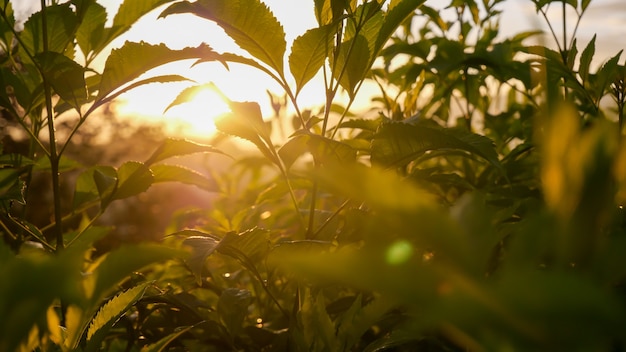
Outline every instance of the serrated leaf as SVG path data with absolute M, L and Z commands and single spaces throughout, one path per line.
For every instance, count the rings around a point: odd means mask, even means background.
M 64 53 L 68 47 L 73 37 L 73 33 L 78 23 L 77 22 L 76 14 L 72 10 L 69 3 L 58 5 L 52 5 L 46 7 L 48 50 L 53 52 Z M 35 55 L 43 52 L 43 39 L 42 14 L 40 10 L 34 14 L 28 19 L 24 25 L 24 29 L 20 37 L 21 41 L 29 53 Z
M 84 57 L 88 58 L 93 50 L 98 48 L 103 36 L 107 17 L 106 9 L 101 5 L 94 1 L 87 4 L 87 7 L 84 11 L 83 17 L 79 26 L 76 32 L 76 41 L 84 56 Z
M 34 56 L 41 68 L 44 75 L 57 94 L 74 108 L 78 108 L 84 104 L 87 100 L 87 93 L 86 84 L 84 76 L 84 68 L 80 65 L 62 54 L 50 51 Z
M 226 155 L 224 152 L 212 146 L 198 143 L 183 139 L 167 138 L 149 158 L 145 163 L 146 166 L 150 166 L 160 161 L 173 157 L 181 156 L 198 153 L 216 153 Z
M 489 138 L 466 131 L 440 128 L 428 126 L 424 124 L 414 124 L 391 122 L 381 125 L 372 142 L 372 162 L 387 167 L 401 166 L 422 155 L 427 151 L 441 149 L 455 149 L 464 151 L 481 157 L 488 161 L 499 169 L 500 164 L 494 143 Z
M 151 171 L 145 164 L 138 162 L 126 162 L 121 165 L 117 171 L 118 181 L 118 185 L 113 196 L 113 199 L 124 199 L 141 193 L 149 189 L 153 182 L 153 176 Z
M 356 85 L 365 78 L 366 74 L 370 67 L 370 61 L 372 54 L 369 48 L 369 44 L 365 36 L 360 34 L 348 40 L 343 42 L 338 54 L 337 63 L 333 70 L 333 77 L 338 80 L 343 88 L 347 91 L 350 96 L 354 97 Z
M 106 61 L 99 88 L 97 99 L 102 99 L 117 89 L 129 83 L 147 71 L 151 69 L 170 62 L 180 60 L 201 58 L 206 61 L 215 60 L 220 60 L 220 56 L 212 48 L 205 44 L 202 44 L 195 48 L 189 47 L 178 50 L 169 49 L 165 44 L 154 45 L 142 42 L 138 43 L 131 42 L 127 42 L 120 48 L 112 50 Z
M 111 28 L 108 28 L 103 39 L 104 39 L 100 44 L 100 48 L 101 48 L 108 44 L 113 40 L 129 30 L 133 24 L 134 24 L 142 17 L 153 10 L 162 5 L 174 0 L 144 0 L 140 1 L 132 0 L 124 0 L 118 10 L 113 19 L 113 23 Z
M 581 78 L 582 82 L 586 82 L 588 80 L 588 76 L 591 62 L 595 53 L 595 46 L 596 36 L 595 34 L 581 54 L 579 66 L 579 74 Z
M 295 39 L 291 48 L 291 53 L 289 57 L 289 65 L 296 84 L 296 97 L 305 84 L 311 80 L 323 65 L 328 54 L 332 52 L 333 42 L 333 26 L 324 26 L 311 29 Z
M 99 351 L 101 346 L 99 346 L 110 329 L 128 309 L 130 309 L 137 301 L 143 297 L 147 288 L 152 283 L 144 283 L 119 294 L 110 300 L 100 309 L 92 320 L 87 331 L 86 346 L 86 351 Z
M 220 191 L 218 186 L 214 180 L 210 179 L 196 171 L 182 166 L 158 164 L 151 167 L 154 178 L 153 183 L 162 182 L 178 182 L 196 186 L 204 190 L 211 192 L 216 192 Z
M 286 43 L 284 29 L 266 5 L 258 0 L 200 0 L 193 3 L 184 1 L 171 5 L 161 15 L 162 17 L 178 13 L 191 13 L 215 22 L 233 39 L 238 46 L 283 75 L 283 60 L 286 49 Z

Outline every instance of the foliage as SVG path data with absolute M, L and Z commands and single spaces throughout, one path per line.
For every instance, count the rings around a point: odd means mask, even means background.
M 0 350 L 190 350 L 194 351 L 489 350 L 621 350 L 626 346 L 624 281 L 626 274 L 623 202 L 626 198 L 626 157 L 622 134 L 625 99 L 624 69 L 618 53 L 594 70 L 595 38 L 579 54 L 574 33 L 552 33 L 556 48 L 527 44 L 536 31 L 501 39 L 498 29 L 501 0 L 454 0 L 442 10 L 415 0 L 373 1 L 314 0 L 318 25 L 295 39 L 288 52 L 283 28 L 266 5 L 257 0 L 168 1 L 124 2 L 109 28 L 103 7 L 92 0 L 47 5 L 17 30 L 9 1 L 3 4 L 0 37 L 4 46 L 1 77 L 0 107 L 27 132 L 30 149 L 25 154 L 3 153 L 0 174 L 2 242 L 0 280 L 12 284 L 0 286 Z M 88 117 L 126 91 L 143 84 L 183 80 L 177 74 L 143 78 L 142 73 L 168 62 L 189 58 L 256 67 L 281 85 L 294 112 L 291 135 L 283 140 L 263 117 L 258 103 L 229 101 L 231 111 L 215 122 L 220 132 L 255 146 L 259 153 L 235 157 L 227 172 L 207 176 L 163 161 L 176 156 L 198 153 L 224 154 L 215 147 L 178 139 L 165 139 L 144 162 L 127 161 L 119 165 L 83 165 L 66 157 L 66 150 Z M 172 221 L 161 243 L 126 244 L 98 256 L 93 244 L 111 230 L 96 223 L 115 202 L 137 196 L 161 181 L 188 183 L 215 194 L 213 207 L 182 211 Z M 207 45 L 173 51 L 165 46 L 129 42 L 109 54 L 102 72 L 91 65 L 104 48 L 146 13 L 170 1 L 160 16 L 194 15 L 216 23 L 249 55 L 215 52 Z M 38 227 L 26 217 L 32 177 L 37 174 L 50 175 L 54 201 L 51 224 Z M 355 114 L 350 107 L 366 79 L 379 84 L 382 93 L 374 99 L 379 115 Z M 303 87 L 319 74 L 325 82 L 321 110 L 303 110 L 297 99 Z M 548 11 L 571 7 L 580 21 L 591 1 L 534 0 L 537 12 L 548 21 Z M 61 114 L 75 121 L 66 141 L 58 142 L 55 127 Z M 62 202 L 61 178 L 68 178 L 77 170 L 71 202 Z M 169 107 L 180 104 L 197 88 L 188 88 Z M 284 128 L 284 107 L 276 106 L 278 124 Z M 349 96 L 343 107 L 338 102 L 342 90 Z

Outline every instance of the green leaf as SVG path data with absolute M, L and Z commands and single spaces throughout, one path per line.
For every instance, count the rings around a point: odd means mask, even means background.
M 595 46 L 596 36 L 595 34 L 582 53 L 580 58 L 579 69 L 579 74 L 581 78 L 582 82 L 586 82 L 588 79 L 589 69 L 595 53 Z
M 46 6 L 46 14 L 48 46 L 49 51 L 60 53 L 65 53 L 73 37 L 74 31 L 78 23 L 77 22 L 76 14 L 72 11 L 70 2 L 66 4 Z M 32 56 L 43 52 L 43 38 L 42 13 L 39 11 L 31 16 L 24 25 L 24 29 L 20 38 L 26 49 Z
M 171 248 L 155 244 L 146 243 L 137 245 L 126 245 L 105 254 L 102 260 L 99 260 L 87 269 L 88 277 L 85 278 L 85 285 L 87 297 L 93 303 L 98 302 L 124 280 L 132 273 L 141 269 L 151 264 L 183 256 L 185 252 Z
M 355 89 L 359 83 L 365 78 L 366 74 L 370 67 L 370 58 L 373 56 L 369 49 L 369 44 L 365 36 L 360 34 L 355 37 L 343 42 L 340 48 L 335 67 L 333 69 L 333 77 L 339 81 L 341 85 L 348 93 L 352 98 L 356 94 Z
M 183 240 L 183 245 L 188 246 L 191 250 L 191 255 L 184 261 L 194 275 L 198 283 L 201 283 L 201 280 L 206 259 L 216 250 L 221 240 L 219 237 L 203 232 L 195 230 L 184 230 L 171 235 L 174 236 L 183 236 L 188 237 Z
M 86 351 L 99 351 L 101 347 L 101 343 L 112 326 L 118 321 L 120 317 L 134 305 L 137 301 L 143 297 L 147 288 L 152 283 L 144 283 L 119 294 L 107 302 L 97 313 L 91 322 L 87 331 L 86 344 Z
M 357 163 L 347 165 L 330 165 L 318 171 L 315 175 L 322 185 L 332 191 L 358 201 L 362 201 L 372 208 L 391 212 L 395 211 L 402 212 L 423 208 L 430 208 L 433 203 L 432 197 L 412 184 L 402 179 L 393 171 L 380 169 L 376 167 L 370 168 Z
M 14 201 L 25 206 L 26 203 L 25 196 L 26 185 L 24 181 L 19 178 L 23 171 L 18 169 L 4 168 L 0 168 L 0 204 L 4 204 L 6 202 Z
M 145 164 L 137 162 L 124 162 L 117 171 L 118 181 L 118 186 L 114 194 L 114 199 L 122 199 L 137 195 L 149 189 L 153 182 L 154 178 L 151 171 Z
M 80 65 L 67 57 L 59 53 L 49 51 L 35 56 L 35 60 L 39 63 L 44 75 L 55 91 L 59 96 L 73 107 L 78 108 L 86 102 L 88 97 L 84 75 L 84 68 Z
M 225 153 L 212 146 L 198 143 L 183 139 L 167 138 L 149 158 L 145 163 L 146 166 L 150 166 L 158 162 L 169 158 L 174 157 L 198 153 L 216 153 L 226 155 Z
M 310 151 L 318 162 L 325 164 L 347 164 L 355 162 L 356 158 L 356 150 L 345 143 L 320 136 L 311 134 L 307 143 Z
M 309 139 L 309 136 L 305 134 L 301 134 L 293 137 L 288 140 L 278 151 L 279 156 L 286 168 L 286 169 L 290 169 L 293 164 L 297 159 L 308 151 L 309 151 L 308 143 Z
M 167 8 L 160 16 L 162 17 L 179 13 L 192 13 L 200 17 L 216 22 L 235 42 L 238 46 L 283 75 L 283 60 L 286 48 L 285 34 L 283 28 L 266 5 L 258 0 L 200 0 L 193 3 L 186 1 L 176 3 Z
M 204 61 L 220 60 L 220 56 L 215 52 L 206 44 L 202 44 L 195 48 L 189 47 L 178 50 L 172 50 L 163 44 L 155 45 L 144 43 L 127 42 L 120 48 L 112 50 L 106 61 L 99 88 L 97 100 L 102 99 L 117 89 L 129 83 L 144 73 L 151 69 L 170 62 L 179 60 L 203 58 Z
M 466 131 L 457 129 L 448 129 L 420 124 L 411 124 L 399 122 L 389 122 L 381 125 L 372 142 L 372 162 L 387 167 L 395 167 L 404 165 L 422 155 L 428 150 L 449 149 L 460 150 L 483 158 L 500 169 L 500 164 L 494 143 L 489 138 Z
M 173 107 L 186 103 L 192 100 L 197 94 L 206 90 L 210 90 L 218 92 L 223 96 L 224 96 L 215 85 L 212 81 L 209 83 L 196 85 L 183 89 L 171 103 L 165 108 L 164 113 Z
M 115 190 L 118 184 L 117 174 L 113 175 L 108 172 L 112 169 L 103 169 L 103 171 L 96 169 L 93 172 L 93 179 L 97 189 L 99 197 L 101 201 L 101 208 L 105 208 L 111 200 L 111 196 Z
M 259 104 L 255 102 L 231 102 L 229 104 L 231 112 L 223 115 L 219 118 L 215 120 L 215 124 L 218 130 L 224 133 L 239 137 L 247 140 L 255 144 L 260 151 L 270 160 L 275 163 L 279 162 L 273 152 L 273 146 L 270 137 L 270 132 L 268 127 L 263 120 Z
M 139 352 L 163 352 L 169 344 L 185 333 L 192 329 L 195 326 L 189 326 L 187 327 L 180 327 L 175 330 L 175 332 L 168 335 L 164 337 L 158 341 L 152 344 L 143 346 Z
M 296 97 L 305 84 L 311 80 L 324 64 L 326 58 L 333 48 L 333 26 L 323 26 L 318 28 L 314 28 L 309 30 L 294 40 L 289 58 L 289 65 L 296 84 Z
M 89 203 L 100 199 L 100 193 L 97 185 L 95 181 L 95 175 L 96 171 L 101 174 L 102 177 L 113 178 L 117 178 L 117 172 L 113 167 L 107 166 L 96 166 L 88 169 L 79 175 L 76 181 L 73 200 L 73 209 L 76 210 L 82 206 Z
M 99 48 L 100 49 L 109 44 L 113 40 L 129 30 L 133 24 L 134 24 L 142 17 L 153 10 L 162 5 L 174 0 L 144 0 L 140 1 L 132 0 L 124 0 L 120 6 L 117 13 L 114 17 L 112 27 L 107 30 Z
M 159 164 L 151 167 L 154 178 L 153 183 L 162 182 L 178 182 L 196 186 L 204 190 L 211 192 L 220 192 L 219 188 L 215 181 L 194 170 L 181 166 Z
M 374 48 L 373 57 L 376 57 L 380 51 L 402 23 L 408 18 L 412 16 L 419 6 L 420 7 L 426 0 L 402 0 L 400 1 L 392 1 L 386 14 L 384 20 L 384 22 L 381 28 Z
M 103 39 L 104 30 L 107 18 L 107 13 L 105 7 L 95 2 L 88 2 L 87 8 L 85 10 L 80 24 L 76 32 L 76 41 L 83 54 L 87 58 L 89 58 L 91 52 L 100 47 L 100 43 Z
M 248 313 L 248 308 L 252 302 L 252 296 L 249 290 L 229 287 L 222 291 L 217 304 L 217 312 L 222 322 L 232 337 L 233 336 L 237 336 L 242 327 L 243 322 Z

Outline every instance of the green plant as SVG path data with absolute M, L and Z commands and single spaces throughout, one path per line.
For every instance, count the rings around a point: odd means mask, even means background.
M 594 40 L 578 55 L 574 33 L 557 42 L 557 50 L 524 44 L 535 32 L 499 39 L 499 0 L 452 0 L 444 10 L 414 0 L 378 1 L 314 0 L 313 6 L 319 24 L 294 40 L 288 58 L 284 31 L 269 9 L 259 0 L 202 0 L 172 2 L 160 16 L 191 14 L 217 23 L 249 56 L 214 52 L 207 46 L 178 50 L 142 43 L 128 43 L 111 53 L 102 72 L 87 68 L 108 42 L 143 14 L 168 1 L 159 1 L 138 9 L 125 4 L 107 29 L 102 7 L 91 0 L 49 5 L 29 20 L 21 33 L 13 29 L 8 1 L 3 12 L 4 44 L 19 38 L 16 48 L 6 52 L 1 79 L 8 91 L 0 93 L 1 106 L 28 132 L 32 148 L 27 155 L 4 155 L 0 176 L 4 244 L 0 245 L 1 281 L 15 283 L 0 289 L 0 339 L 0 349 L 81 350 L 301 351 L 382 350 L 619 350 L 624 348 L 624 213 L 626 156 L 621 138 L 624 103 L 624 70 L 617 54 L 593 72 Z M 181 80 L 181 76 L 163 76 L 134 81 L 148 69 L 174 60 L 187 58 L 256 67 L 280 84 L 295 112 L 289 137 L 282 139 L 263 118 L 258 103 L 229 101 L 231 112 L 215 122 L 221 132 L 256 146 L 258 153 L 236 156 L 225 173 L 214 172 L 212 181 L 190 170 L 160 163 L 170 157 L 202 152 L 222 153 L 213 147 L 175 139 L 166 139 L 145 162 L 127 162 L 119 166 L 80 166 L 64 157 L 65 142 L 54 147 L 54 127 L 39 137 L 55 120 L 52 115 L 76 111 L 75 126 L 68 135 L 70 141 L 89 114 L 127 90 L 145 83 Z M 95 223 L 112 202 L 141 193 L 156 182 L 173 180 L 192 184 L 217 193 L 210 209 L 180 209 L 161 244 L 124 245 L 99 257 L 91 255 L 94 241 L 109 231 Z M 82 170 L 75 180 L 73 203 L 54 208 L 55 221 L 39 229 L 21 213 L 31 173 L 76 169 Z M 353 112 L 352 102 L 366 79 L 383 88 L 373 102 L 381 113 L 375 117 Z M 300 91 L 320 71 L 325 82 L 321 109 L 306 110 L 297 103 Z M 545 16 L 550 6 L 572 6 L 581 18 L 591 1 L 535 1 L 537 11 Z M 54 24 L 69 30 L 59 44 L 37 47 Z M 183 91 L 169 107 L 182 103 L 206 82 Z M 272 97 L 281 127 L 287 118 L 277 100 Z M 80 48 L 86 61 L 81 65 L 67 48 Z M 340 104 L 339 91 L 347 91 L 348 101 Z M 139 54 L 152 60 L 134 61 Z M 615 106 L 603 105 L 611 97 Z M 79 218 L 74 228 L 68 220 Z

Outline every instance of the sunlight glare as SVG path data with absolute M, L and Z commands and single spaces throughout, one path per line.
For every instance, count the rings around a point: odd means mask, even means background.
M 217 91 L 207 87 L 195 93 L 191 99 L 185 103 L 173 107 L 164 114 L 169 123 L 170 120 L 180 127 L 185 134 L 201 137 L 209 136 L 215 133 L 216 129 L 214 122 L 215 118 L 229 112 L 230 108 Z

